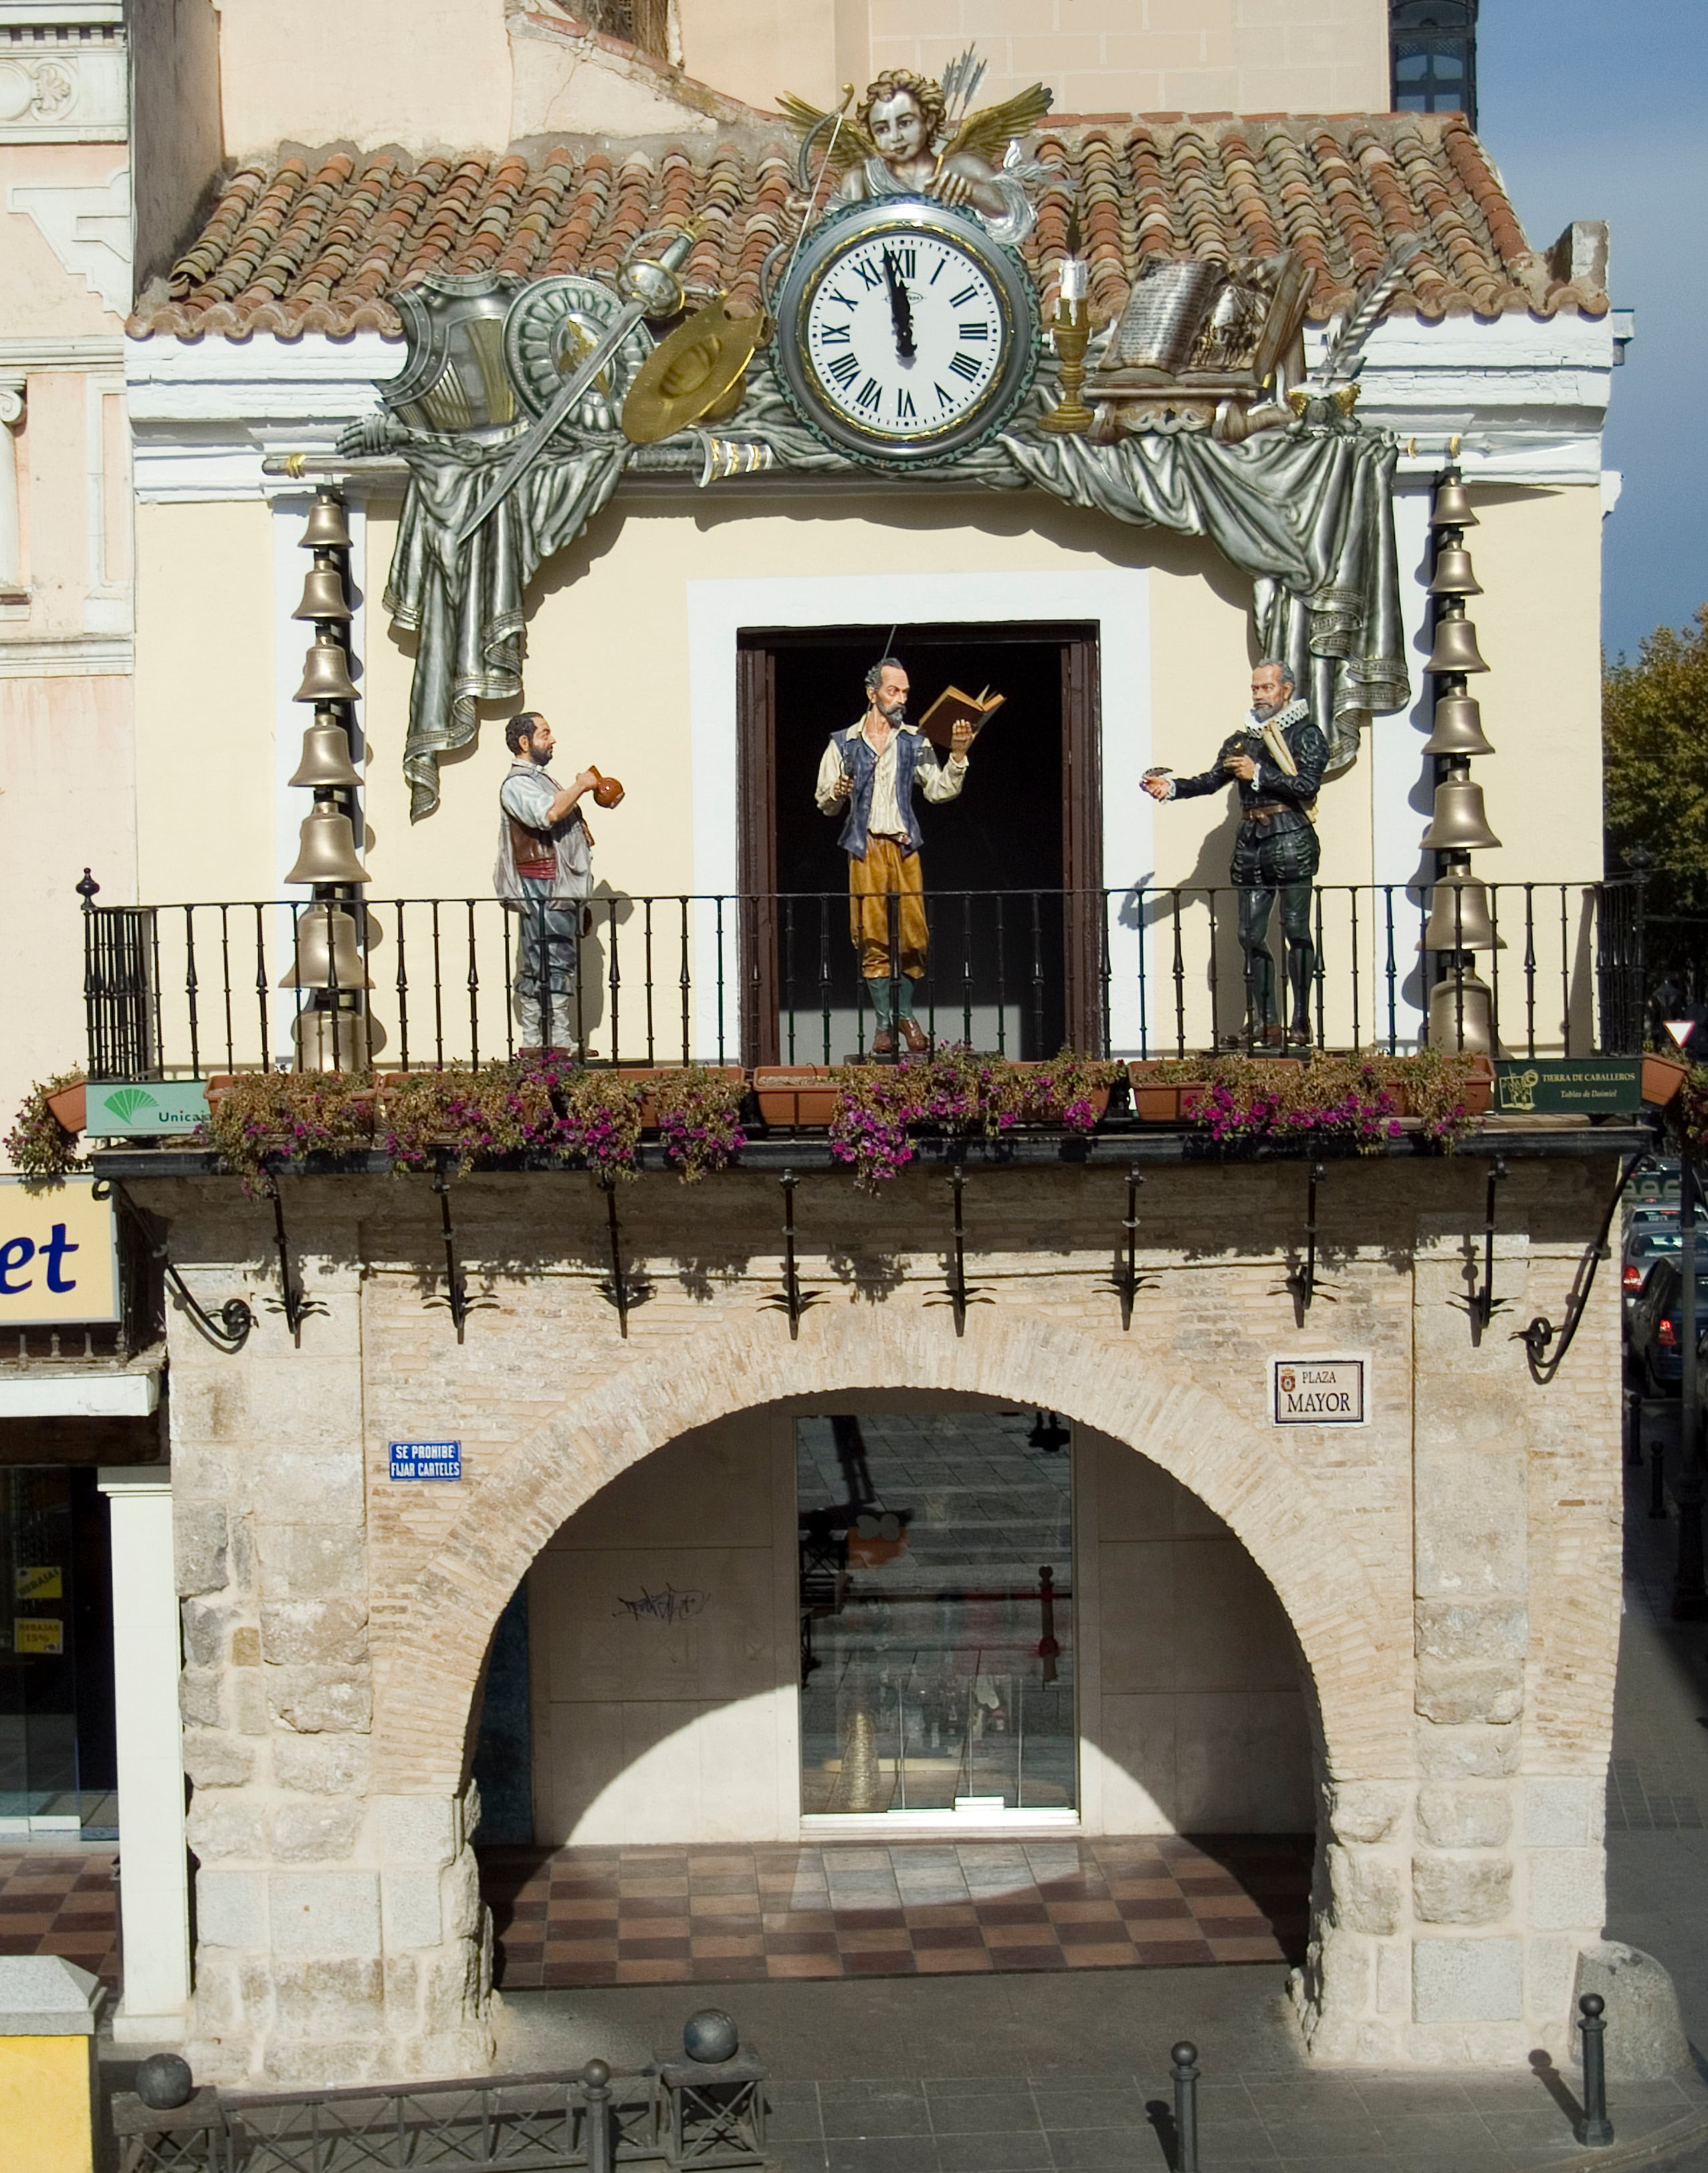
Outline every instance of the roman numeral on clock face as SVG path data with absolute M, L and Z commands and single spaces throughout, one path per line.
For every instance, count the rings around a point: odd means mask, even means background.
M 949 364 L 951 373 L 970 381 L 976 380 L 979 374 L 980 365 L 975 359 L 963 353 L 957 353 Z

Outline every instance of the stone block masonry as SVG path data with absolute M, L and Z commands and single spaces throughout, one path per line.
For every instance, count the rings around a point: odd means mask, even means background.
M 458 1241 L 482 1309 L 460 1343 L 431 1297 L 442 1265 L 435 1205 L 424 1179 L 284 1178 L 291 1243 L 316 1313 L 294 1342 L 277 1314 L 256 1211 L 232 1181 L 132 1179 L 204 1303 L 247 1294 L 260 1324 L 235 1356 L 172 1320 L 171 1415 L 190 1843 L 198 1864 L 192 2056 L 202 2080 L 322 2085 L 384 2076 L 479 2072 L 493 2057 L 490 1933 L 471 1841 L 479 1815 L 467 1771 L 495 1620 L 546 1540 L 605 1484 L 676 1437 L 747 1410 L 901 1389 L 1055 1409 L 1160 1465 L 1231 1529 L 1273 1587 L 1299 1639 L 1316 1726 L 1319 1842 L 1310 1957 L 1295 1987 L 1301 2028 L 1317 2059 L 1384 2065 L 1568 2058 L 1576 1961 L 1603 1931 L 1601 1798 L 1608 1751 L 1619 1604 L 1619 1288 L 1605 1274 L 1560 1378 L 1538 1387 L 1510 1329 L 1543 1311 L 1556 1321 L 1617 1176 L 1609 1156 L 1578 1159 L 1514 1163 L 1501 1196 L 1495 1283 L 1510 1309 L 1479 1334 L 1465 1306 L 1479 1269 L 1484 1165 L 1468 1157 L 1334 1163 L 1321 1191 L 1323 1295 L 1301 1320 L 1283 1278 L 1303 1245 L 1305 1171 L 1300 1164 L 1189 1165 L 1154 1174 L 1141 1197 L 1140 1265 L 1151 1277 L 1125 1335 L 1107 1280 L 1124 1211 L 1124 1177 L 1102 1167 L 973 1170 L 965 1189 L 971 1277 L 986 1294 L 957 1338 L 942 1286 L 950 1205 L 942 1175 L 915 1168 L 870 1199 L 838 1174 L 803 1177 L 795 1197 L 803 1281 L 825 1295 L 799 1329 L 761 1302 L 780 1281 L 775 1180 L 732 1172 L 692 1189 L 649 1177 L 619 1191 L 626 1259 L 655 1284 L 624 1339 L 597 1285 L 608 1271 L 604 1199 L 583 1174 L 476 1175 L 455 1186 Z M 1355 1354 L 1370 1359 L 1369 1424 L 1275 1427 L 1266 1401 L 1271 1358 Z M 400 1484 L 388 1477 L 391 1440 L 460 1440 L 460 1484 Z

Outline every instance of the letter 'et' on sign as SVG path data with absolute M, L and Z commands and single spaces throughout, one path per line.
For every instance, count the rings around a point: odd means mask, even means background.
M 1274 1425 L 1317 1426 L 1362 1426 L 1368 1423 L 1367 1397 L 1368 1356 L 1311 1356 L 1270 1360 L 1270 1419 Z
M 117 1322 L 121 1313 L 116 1221 L 111 1198 L 97 1196 L 92 1178 L 30 1187 L 20 1177 L 0 1177 L 0 1329 L 32 1325 Z

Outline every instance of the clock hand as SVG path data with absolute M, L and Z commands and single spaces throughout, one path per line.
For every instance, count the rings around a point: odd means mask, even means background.
M 910 303 L 891 252 L 886 250 L 881 259 L 889 295 L 897 355 L 900 359 L 913 360 L 916 353 Z

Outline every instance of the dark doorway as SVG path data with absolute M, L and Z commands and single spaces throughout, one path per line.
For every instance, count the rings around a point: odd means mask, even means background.
M 1082 625 L 900 626 L 890 643 L 913 682 L 909 715 L 919 720 L 944 687 L 1000 691 L 1005 702 L 977 741 L 967 786 L 956 801 L 919 808 L 930 950 L 917 1000 L 921 1019 L 938 1043 L 964 1041 L 1026 1060 L 1100 1044 L 1102 911 L 1096 631 Z M 865 1051 L 871 1032 L 848 929 L 847 862 L 837 843 L 838 823 L 819 812 L 813 796 L 818 767 L 831 734 L 856 722 L 865 709 L 864 674 L 884 651 L 888 628 L 744 633 L 741 644 L 741 889 L 749 902 L 746 1037 L 750 1062 L 836 1062 Z

